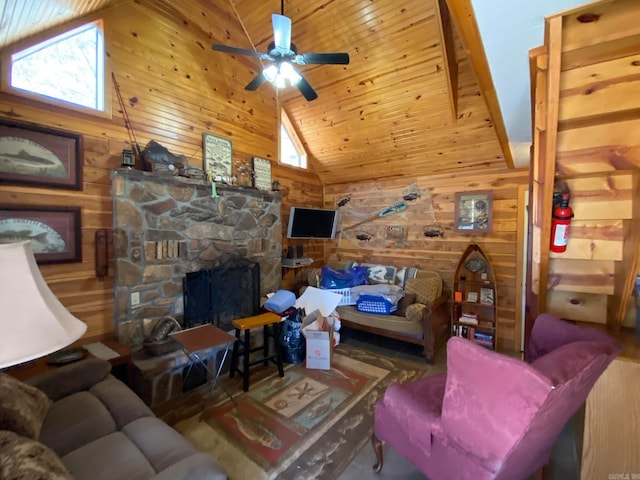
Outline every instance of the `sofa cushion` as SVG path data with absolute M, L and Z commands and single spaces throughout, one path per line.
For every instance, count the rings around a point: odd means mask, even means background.
M 58 455 L 62 456 L 92 441 L 116 431 L 116 426 L 111 414 L 100 400 L 88 392 L 79 392 L 54 402 L 45 419 L 40 437 L 41 441 L 54 450 Z
M 121 381 L 114 378 L 109 378 L 92 387 L 89 392 L 97 398 L 107 409 L 115 421 L 116 429 L 120 430 L 129 423 L 138 418 L 145 417 L 153 417 L 154 415 L 148 406 L 143 402 L 141 398 L 137 395 Z
M 155 471 L 161 471 L 189 456 L 198 452 L 182 435 L 162 421 L 157 418 L 148 417 L 141 418 L 127 425 L 122 431 L 128 438 L 145 456 Z
M 415 302 L 416 298 L 416 293 L 405 294 L 398 303 L 397 310 L 392 315 L 402 316 L 402 317 L 406 316 L 406 312 L 408 307 Z
M 57 455 L 43 444 L 32 439 L 3 429 L 0 433 L 0 472 L 2 480 L 73 480 L 69 473 Z
M 46 393 L 49 398 L 54 401 L 80 391 L 87 390 L 92 386 L 107 377 L 111 370 L 111 364 L 107 361 L 96 358 L 90 358 L 81 361 L 68 364 L 29 379 L 27 382 Z
M 415 293 L 417 297 L 416 302 L 428 305 L 437 299 L 439 294 L 438 294 L 441 284 L 441 279 L 434 276 L 429 278 L 419 278 L 407 279 L 405 283 L 405 293 Z
M 123 432 L 114 432 L 86 444 L 62 457 L 62 461 L 75 480 L 112 480 L 116 479 L 139 480 L 152 478 L 156 473 L 144 454 Z
M 39 438 L 43 422 L 52 402 L 43 392 L 36 388 L 18 380 L 5 373 L 0 373 L 0 429 L 9 430 L 18 434 L 35 440 Z

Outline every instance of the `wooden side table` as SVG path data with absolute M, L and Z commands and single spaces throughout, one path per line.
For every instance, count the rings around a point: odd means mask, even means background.
M 115 375 L 122 377 L 130 385 L 131 376 L 130 361 L 131 363 L 132 350 L 127 346 L 118 342 L 111 334 L 106 334 L 97 336 L 80 339 L 64 349 L 81 347 L 88 344 L 95 343 L 101 343 L 118 354 L 118 356 L 108 360 L 114 369 L 114 373 L 119 373 L 123 370 L 122 375 Z M 5 372 L 16 378 L 23 381 L 57 368 L 65 364 L 52 364 L 47 362 L 47 356 L 45 356 L 25 363 L 8 368 Z M 96 358 L 90 352 L 82 358 Z

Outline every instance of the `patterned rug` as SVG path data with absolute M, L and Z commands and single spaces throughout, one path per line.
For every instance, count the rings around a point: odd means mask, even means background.
M 334 479 L 342 472 L 365 443 L 369 442 L 373 427 L 373 407 L 390 383 L 408 381 L 436 372 L 437 368 L 422 362 L 389 358 L 342 343 L 335 349 L 331 371 L 306 369 L 304 364 L 286 365 L 284 378 L 279 377 L 274 365 L 264 368 L 257 366 L 252 373 L 249 393 L 242 392 L 240 378 L 225 378 L 222 384 L 233 400 L 218 387 L 211 398 L 201 404 L 192 403 L 189 418 L 175 409 L 165 419 L 202 451 L 209 452 L 222 463 L 231 480 L 252 479 Z

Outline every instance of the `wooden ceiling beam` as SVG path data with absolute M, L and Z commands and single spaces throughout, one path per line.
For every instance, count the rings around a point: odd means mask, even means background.
M 458 66 L 456 58 L 451 19 L 448 7 L 445 0 L 434 0 L 435 9 L 437 13 L 436 17 L 439 29 L 441 43 L 445 59 L 444 66 L 447 82 L 448 95 L 449 99 L 453 122 L 457 121 L 458 93 Z
M 501 113 L 496 91 L 492 79 L 485 51 L 473 8 L 470 0 L 446 0 L 454 24 L 466 51 L 484 99 L 508 167 L 514 169 L 514 164 L 504 122 Z

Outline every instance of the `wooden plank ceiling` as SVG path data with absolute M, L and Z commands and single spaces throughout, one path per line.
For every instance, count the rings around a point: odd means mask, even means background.
M 438 13 L 434 0 L 408 0 L 400 4 L 381 0 L 319 1 L 284 0 L 284 14 L 292 19 L 292 39 L 300 52 L 349 52 L 350 65 L 309 65 L 297 67 L 320 96 L 317 100 L 308 103 L 294 87 L 276 93 L 269 83 L 255 91 L 256 101 L 272 101 L 287 111 L 311 156 L 311 164 L 325 185 L 393 177 L 413 178 L 437 174 L 501 169 L 510 164 L 503 154 L 494 122 L 501 122 L 499 112 L 489 113 L 481 88 L 472 71 L 477 69 L 465 52 L 483 50 L 476 45 L 465 49 L 453 25 L 469 24 L 452 19 L 450 36 L 457 69 L 447 68 Z M 276 0 L 136 0 L 162 15 L 181 16 L 208 33 L 211 42 L 266 52 L 268 43 L 272 41 L 271 13 L 280 13 L 281 3 Z M 1 14 L 0 48 L 32 33 L 124 0 L 7 0 Z M 231 64 L 241 85 L 245 85 L 263 68 L 257 58 L 225 54 L 206 48 L 204 54 L 227 57 L 215 60 Z M 447 84 L 447 70 L 458 74 L 454 82 Z M 457 98 L 450 102 L 449 85 L 456 87 Z M 460 0 L 447 0 L 453 4 L 466 3 Z M 457 108 L 456 117 L 452 112 L 452 104 Z

